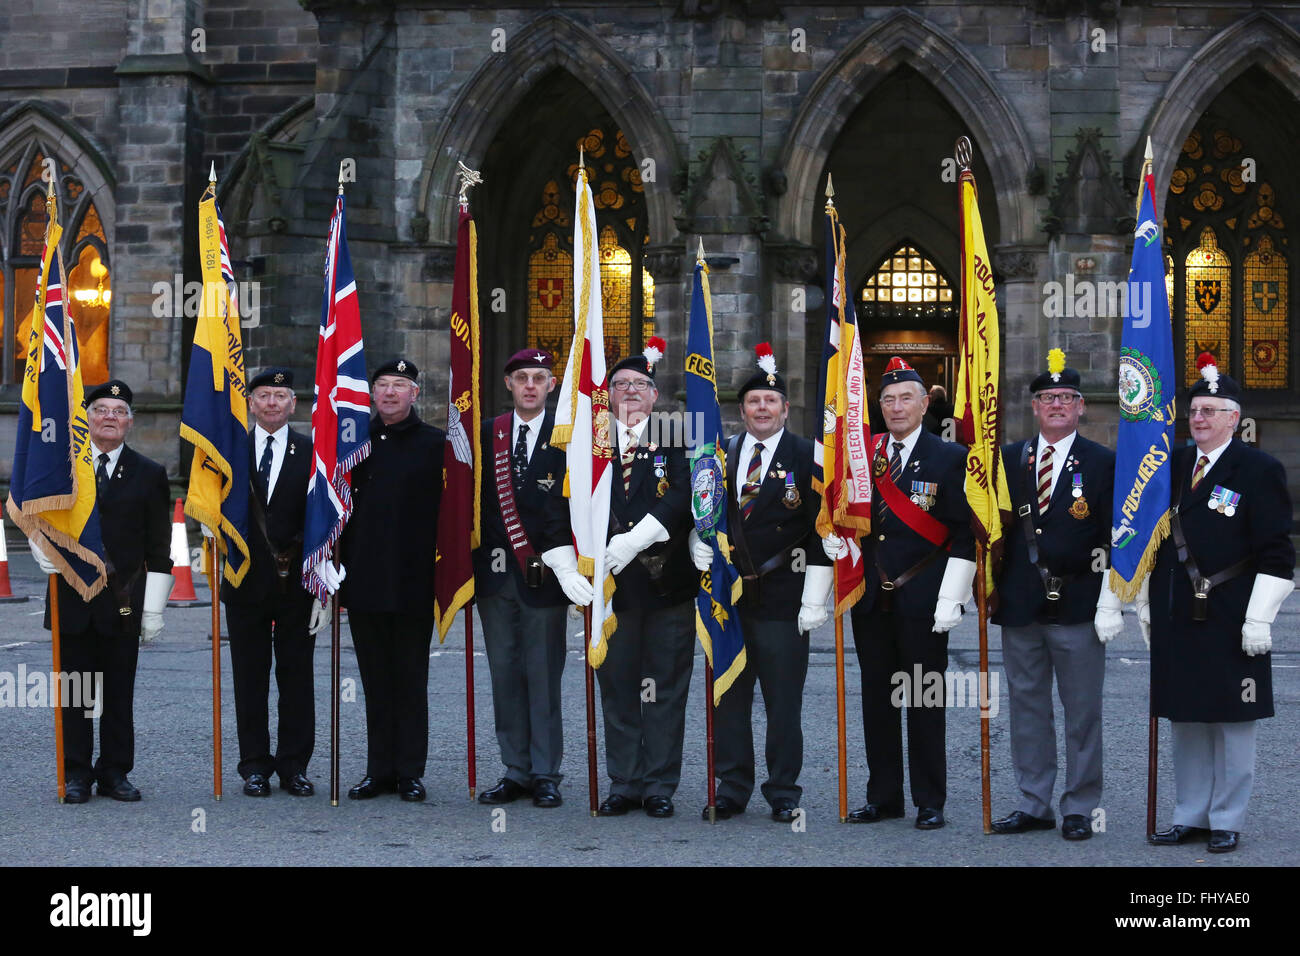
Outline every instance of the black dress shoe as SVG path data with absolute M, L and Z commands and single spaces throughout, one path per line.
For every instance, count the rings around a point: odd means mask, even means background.
M 397 785 L 397 791 L 401 800 L 409 802 L 419 802 L 426 799 L 426 790 L 420 778 L 400 778 Z
M 304 797 L 314 795 L 314 784 L 302 773 L 293 774 L 286 782 L 284 776 L 280 778 L 280 789 L 287 791 L 294 796 Z
M 510 803 L 531 792 L 528 788 L 509 778 L 502 778 L 496 786 L 480 793 L 477 798 L 479 803 L 489 805 Z
M 269 797 L 271 794 L 271 788 L 266 776 L 260 773 L 251 773 L 246 779 L 243 788 L 243 793 L 248 796 L 253 797 Z
M 536 779 L 533 785 L 533 805 L 542 808 L 552 808 L 559 807 L 563 802 L 556 782 L 543 779 Z
M 1204 838 L 1210 833 L 1206 829 L 1181 825 L 1173 825 L 1166 830 L 1153 833 L 1149 838 L 1149 842 L 1154 845 L 1176 845 L 1184 843 L 1200 838 Z
M 624 815 L 631 810 L 642 807 L 642 801 L 621 795 L 611 793 L 600 805 L 597 811 L 597 816 L 619 816 Z
M 915 828 L 925 830 L 942 828 L 945 823 L 942 810 L 937 808 L 928 808 L 924 807 L 918 809 L 917 818 L 915 822 Z
M 744 812 L 745 808 L 735 800 L 724 796 L 717 796 L 715 802 L 716 819 L 724 820 Z M 709 820 L 709 809 L 707 805 L 702 811 L 702 819 Z
M 1026 832 L 1032 830 L 1047 830 L 1054 829 L 1056 825 L 1055 818 L 1038 818 L 1022 811 L 1017 810 L 1003 818 L 991 822 L 991 828 L 994 833 L 1001 834 L 1014 834 Z
M 368 775 L 348 791 L 348 798 L 356 800 L 373 798 L 383 794 L 394 792 L 394 784 L 390 781 L 377 779 Z
M 771 816 L 772 820 L 782 823 L 790 823 L 794 821 L 796 810 L 798 809 L 796 801 L 786 799 L 781 799 L 772 804 Z
M 1237 831 L 1215 829 L 1211 831 L 1208 847 L 1208 851 L 1212 853 L 1225 853 L 1235 851 L 1239 841 L 1239 832 Z
M 905 816 L 905 811 L 900 807 L 885 807 L 869 803 L 864 806 L 849 813 L 847 818 L 850 823 L 872 823 L 889 818 L 901 818 Z
M 1069 814 L 1062 819 L 1062 835 L 1065 840 L 1078 841 L 1090 839 L 1092 835 L 1092 830 L 1087 817 L 1081 814 Z
M 65 783 L 64 803 L 82 804 L 88 802 L 91 795 L 89 782 L 79 779 L 69 779 Z
M 644 802 L 645 811 L 648 816 L 656 818 L 667 818 L 674 815 L 674 807 L 671 798 L 663 795 L 647 797 Z
M 96 787 L 100 796 L 107 796 L 115 800 L 123 802 L 136 802 L 141 800 L 141 792 L 130 783 L 125 776 L 110 785 L 101 780 Z

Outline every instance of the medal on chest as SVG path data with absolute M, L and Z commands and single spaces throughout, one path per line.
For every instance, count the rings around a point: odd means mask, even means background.
M 1215 485 L 1207 504 L 1210 509 L 1229 517 L 1235 515 L 1241 495 L 1222 486 Z

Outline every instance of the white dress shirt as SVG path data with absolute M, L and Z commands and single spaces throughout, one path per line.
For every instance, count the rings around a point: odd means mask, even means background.
M 509 437 L 511 454 L 513 458 L 514 450 L 518 442 L 519 430 L 521 425 L 527 428 L 526 434 L 527 460 L 530 462 L 540 434 L 540 429 L 544 419 L 544 412 L 540 412 L 532 419 L 526 422 L 521 419 L 517 411 L 512 414 L 512 431 Z
M 741 445 L 738 467 L 738 474 L 734 477 L 735 495 L 737 502 L 740 502 L 754 446 L 760 441 L 747 431 Z M 780 428 L 776 433 L 761 441 L 764 447 L 761 456 L 760 485 L 770 469 L 775 455 L 775 450 L 783 436 L 784 428 Z
M 902 439 L 896 439 L 892 433 L 888 433 L 884 451 L 887 460 L 892 463 L 895 442 L 902 441 L 903 447 L 899 453 L 902 467 L 906 468 L 923 427 L 919 424 L 914 430 Z
M 114 476 L 120 456 L 125 444 L 123 443 L 118 445 L 115 449 L 107 453 L 109 457 L 105 467 L 107 475 L 110 479 Z M 92 453 L 93 467 L 97 472 L 99 465 L 99 457 L 103 452 L 92 441 L 90 445 Z
M 1049 492 L 1049 499 L 1054 493 L 1056 484 L 1066 461 L 1069 456 L 1077 431 L 1073 431 L 1066 436 L 1054 442 L 1047 441 L 1040 433 L 1035 461 L 1041 463 L 1044 449 L 1050 445 L 1053 449 L 1051 462 L 1052 466 L 1051 485 Z M 1039 465 L 1035 465 L 1035 490 L 1037 486 L 1037 473 Z
M 267 490 L 267 501 L 271 499 L 287 450 L 288 428 L 287 422 L 274 433 L 269 433 L 259 424 L 255 425 L 254 432 L 255 445 L 254 450 L 254 469 L 258 472 L 268 439 L 272 442 L 272 458 Z

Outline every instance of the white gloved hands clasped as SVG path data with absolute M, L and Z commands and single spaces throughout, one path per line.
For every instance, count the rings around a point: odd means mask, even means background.
M 174 583 L 173 575 L 169 573 L 147 571 L 144 601 L 141 622 L 140 638 L 143 643 L 151 643 L 163 630 L 163 613 Z
M 636 558 L 639 553 L 652 544 L 668 540 L 669 536 L 662 524 L 651 515 L 646 515 L 630 531 L 612 536 L 606 546 L 606 566 L 611 574 L 617 575 Z
M 346 577 L 346 569 L 341 563 L 336 569 L 331 559 L 325 559 L 317 563 L 314 569 L 315 574 L 320 578 L 329 594 L 335 594 Z
M 801 633 L 813 630 L 825 623 L 829 615 L 827 605 L 833 584 L 834 569 L 830 567 L 818 565 L 810 565 L 806 568 L 800 610 L 798 616 L 798 629 Z
M 700 572 L 711 570 L 714 551 L 711 545 L 701 540 L 693 528 L 688 535 L 688 543 L 693 565 Z
M 1103 582 L 1094 616 L 1094 628 L 1100 642 L 1106 644 L 1123 631 L 1122 603 L 1118 595 L 1111 589 L 1109 568 L 1103 574 Z
M 576 551 L 572 545 L 551 548 L 541 555 L 542 561 L 555 572 L 558 581 L 567 598 L 574 606 L 585 607 L 591 603 L 594 595 L 593 585 L 587 578 L 578 572 Z
M 939 633 L 945 633 L 961 621 L 962 606 L 972 597 L 972 586 L 976 569 L 975 561 L 948 557 L 937 600 L 932 631 Z
M 58 573 L 56 568 L 36 542 L 35 540 L 29 538 L 29 544 L 33 558 L 43 572 L 48 575 Z
M 1295 586 L 1291 580 L 1264 574 L 1256 574 L 1242 629 L 1242 649 L 1249 657 L 1271 652 L 1271 628 L 1282 603 Z
M 314 600 L 308 627 L 309 633 L 314 636 L 321 631 L 326 625 L 330 623 L 331 617 L 330 609 L 328 605 L 318 600 Z

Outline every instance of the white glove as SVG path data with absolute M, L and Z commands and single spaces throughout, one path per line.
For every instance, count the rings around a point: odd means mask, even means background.
M 1122 603 L 1119 597 L 1111 588 L 1109 582 L 1109 571 L 1103 573 L 1103 583 L 1096 608 L 1094 619 L 1094 628 L 1101 643 L 1106 644 L 1123 631 Z
M 57 569 L 33 539 L 29 539 L 29 543 L 32 555 L 34 559 L 42 571 L 47 575 L 58 573 Z
M 308 626 L 309 633 L 314 636 L 318 633 L 330 623 L 331 615 L 330 610 L 325 603 L 317 600 L 314 602 Z
M 329 594 L 335 594 L 346 577 L 346 568 L 340 564 L 336 570 L 331 559 L 324 559 L 315 566 L 314 571 L 320 578 Z
M 163 630 L 163 612 L 174 583 L 174 578 L 170 573 L 156 572 L 147 572 L 140 636 L 143 643 L 151 643 Z
M 848 550 L 847 543 L 839 536 L 833 533 L 821 539 L 823 551 L 830 560 L 835 561 L 846 554 Z
M 948 557 L 937 600 L 932 631 L 939 633 L 945 633 L 960 622 L 962 607 L 971 597 L 976 566 L 973 561 Z
M 692 561 L 696 569 L 701 572 L 710 570 L 713 558 L 713 547 L 700 539 L 696 531 L 692 529 L 689 534 L 688 541 Z
M 1150 577 L 1148 574 L 1143 580 L 1135 603 L 1141 636 L 1148 651 L 1150 650 L 1151 626 L 1151 620 L 1149 598 Z
M 825 623 L 828 618 L 827 602 L 833 585 L 834 570 L 831 566 L 809 565 L 806 569 L 800 609 L 798 617 L 798 631 L 809 632 Z
M 1249 656 L 1271 652 L 1271 626 L 1282 603 L 1295 586 L 1291 580 L 1263 574 L 1256 574 L 1242 630 L 1243 641 L 1242 650 Z
M 576 606 L 584 607 L 590 604 L 594 595 L 593 584 L 577 571 L 577 556 L 573 546 L 562 546 L 545 551 L 541 556 L 543 562 L 554 571 L 561 587 L 569 601 Z
M 610 573 L 617 575 L 642 551 L 652 544 L 669 540 L 669 534 L 659 521 L 650 515 L 646 515 L 629 532 L 617 534 L 610 538 L 607 544 L 606 559 L 606 566 Z

